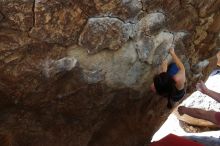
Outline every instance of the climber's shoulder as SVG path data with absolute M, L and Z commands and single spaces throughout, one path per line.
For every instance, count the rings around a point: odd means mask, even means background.
M 176 82 L 176 86 L 182 88 L 180 87 L 184 86 L 185 80 L 186 82 L 185 71 L 181 71 L 181 69 L 178 73 L 173 76 L 174 81 Z

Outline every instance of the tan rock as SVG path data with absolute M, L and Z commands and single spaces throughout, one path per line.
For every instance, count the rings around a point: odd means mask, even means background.
M 70 0 L 69 2 L 61 3 L 63 2 L 58 0 L 56 1 L 46 1 L 40 2 L 42 1 L 36 1 L 35 3 L 35 7 L 34 11 L 35 15 L 35 22 L 34 26 L 31 30 L 30 32 L 30 36 L 39 40 L 44 41 L 51 43 L 56 43 L 64 45 L 68 45 L 76 43 L 78 39 L 79 35 L 83 28 L 85 24 L 88 17 L 80 3 L 73 4 Z M 87 7 L 87 5 L 84 6 Z
M 28 37 L 27 33 L 19 32 L 21 31 L 16 31 L 9 29 L 5 29 L 1 31 L 0 32 L 0 41 L 1 39 L 0 43 L 1 49 L 0 47 L 0 52 L 4 52 L 4 51 L 6 52 L 11 50 L 15 50 L 18 49 L 18 48 L 28 44 L 32 42 L 31 38 Z
M 213 22 L 208 29 L 208 32 L 217 33 L 220 31 L 220 14 L 215 14 L 214 18 L 213 16 L 214 21 Z
M 5 18 L 4 22 L 2 22 L 0 23 L 0 27 L 3 27 L 16 29 L 24 31 L 29 31 L 33 25 L 33 12 L 32 10 L 33 6 L 33 2 L 32 0 L 28 1 L 20 1 L 12 0 L 8 1 L 2 0 L 0 2 L 0 10 L 2 14 L 3 14 Z
M 109 16 L 118 17 L 123 20 L 125 20 L 125 21 L 129 19 L 129 20 L 133 21 L 135 17 L 140 11 L 142 9 L 142 5 L 140 1 L 138 0 L 116 0 L 108 1 L 98 0 L 94 0 L 96 8 L 101 15 L 105 15 L 107 14 Z
M 47 61 L 47 59 L 55 60 L 59 60 L 65 54 L 63 53 L 62 52 L 63 48 L 58 46 L 50 45 L 41 43 L 41 44 L 36 43 L 34 44 L 28 44 L 18 48 L 10 50 L 2 51 L 1 56 L 0 54 L 1 61 L 5 63 L 1 67 L 0 65 L 1 75 L 1 82 L 9 89 L 13 90 L 12 94 L 11 92 L 7 93 L 10 96 L 15 96 L 16 98 L 18 92 L 22 94 L 18 96 L 24 96 L 29 93 L 34 91 L 36 87 L 41 83 L 40 79 L 42 76 L 44 68 L 43 68 L 42 64 Z M 30 85 L 30 80 L 35 80 L 36 83 Z M 57 50 L 54 52 L 48 50 L 50 50 Z M 35 76 L 36 74 L 36 78 L 33 78 L 33 74 Z M 57 72 L 56 69 L 54 72 L 58 73 Z M 18 84 L 14 84 L 18 82 L 20 83 Z M 61 68 L 62 67 L 58 67 L 58 69 Z

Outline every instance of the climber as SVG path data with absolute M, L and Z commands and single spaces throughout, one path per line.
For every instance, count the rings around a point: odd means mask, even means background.
M 167 59 L 163 61 L 161 66 L 160 73 L 154 76 L 153 81 L 154 81 L 151 86 L 151 90 L 158 93 L 160 95 L 167 98 L 168 100 L 168 102 L 167 107 L 170 108 L 172 107 L 172 102 L 176 102 L 181 100 L 184 96 L 185 94 L 185 90 L 184 85 L 186 80 L 185 73 L 185 68 L 183 64 L 176 54 L 175 53 L 173 48 L 170 48 L 169 51 L 170 55 L 171 55 L 174 62 L 168 65 Z
M 182 106 L 181 105 L 178 109 L 179 114 L 181 115 L 186 114 L 193 117 L 206 120 L 211 122 L 219 126 L 220 128 L 220 112 L 210 111 L 208 111 L 196 108 L 190 108 Z M 197 84 L 196 86 L 197 90 L 198 90 L 204 94 L 208 95 L 209 96 L 215 100 L 219 102 L 220 102 L 220 93 L 218 93 L 207 88 L 203 81 L 202 81 L 198 83 Z M 217 66 L 220 67 L 220 50 L 217 54 Z M 219 73 L 218 70 L 217 73 Z

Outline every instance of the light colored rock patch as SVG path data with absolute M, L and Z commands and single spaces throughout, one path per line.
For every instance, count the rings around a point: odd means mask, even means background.
M 104 81 L 108 85 L 112 87 L 131 87 L 138 86 L 140 87 L 143 82 L 143 77 L 146 72 L 150 67 L 150 65 L 157 66 L 161 64 L 162 60 L 167 59 L 169 55 L 168 50 L 174 43 L 182 39 L 186 34 L 183 32 L 172 33 L 164 30 L 162 30 L 165 19 L 164 13 L 159 12 L 149 14 L 144 17 L 136 24 L 126 23 L 117 18 L 109 17 L 108 16 L 100 18 L 90 18 L 80 36 L 79 41 L 81 48 L 70 47 L 69 55 L 76 57 L 79 61 L 80 65 L 84 70 L 84 79 L 89 83 L 96 83 L 100 81 Z M 135 5 L 135 2 L 127 0 L 129 1 L 123 1 L 124 4 L 128 4 Z M 113 52 L 109 51 L 100 51 L 105 49 L 118 50 Z M 87 52 L 82 49 L 83 48 L 87 48 Z M 132 38 L 131 42 L 128 38 Z
M 156 12 L 147 15 L 140 20 L 137 24 L 126 23 L 117 18 L 107 16 L 99 18 L 90 18 L 87 23 L 83 31 L 80 36 L 79 41 L 79 45 L 83 48 L 78 48 L 70 47 L 70 51 L 69 55 L 76 57 L 79 61 L 80 65 L 84 70 L 84 79 L 89 83 L 96 83 L 100 81 L 104 81 L 108 85 L 112 87 L 131 87 L 138 86 L 140 87 L 143 82 L 143 77 L 146 72 L 150 67 L 151 65 L 156 66 L 160 65 L 163 59 L 169 58 L 168 49 L 176 42 L 180 40 L 185 36 L 185 32 L 178 32 L 174 33 L 163 30 L 163 25 L 165 22 L 165 15 L 160 12 Z M 126 0 L 122 2 L 125 4 L 135 5 L 138 3 L 130 0 Z M 114 52 L 110 51 L 100 51 L 105 49 L 114 50 Z M 87 51 L 83 51 L 84 47 Z
M 202 70 L 209 65 L 209 61 L 207 60 L 202 60 L 204 61 L 200 61 L 198 64 L 194 65 L 192 69 L 195 74 L 202 74 Z
M 153 13 L 149 14 L 144 17 L 137 23 L 136 27 L 137 39 L 141 38 L 146 35 L 149 35 L 151 30 L 154 28 L 152 27 L 158 26 L 156 27 L 161 28 L 165 21 L 165 17 L 163 13 Z
M 112 68 L 111 68 L 109 73 L 106 74 L 106 81 L 109 85 L 114 86 L 116 85 L 121 86 L 126 86 L 130 87 L 136 83 L 140 76 L 141 71 L 140 70 L 140 64 L 136 62 L 137 60 L 137 56 L 136 52 L 132 43 L 126 45 L 114 55 L 114 57 L 112 61 Z
M 172 33 L 168 32 L 162 30 L 164 26 L 163 26 L 165 22 L 165 18 L 164 14 L 160 12 L 155 12 L 157 13 L 152 13 L 147 15 L 140 20 L 136 25 L 136 33 L 135 37 L 136 43 L 136 48 L 138 55 L 139 59 L 143 62 L 147 62 L 149 64 L 157 65 L 161 63 L 161 60 L 166 58 L 168 56 L 167 49 L 173 45 L 174 41 L 174 36 Z M 181 38 L 181 36 L 179 33 L 178 37 Z
M 35 3 L 44 3 L 48 0 L 35 0 Z
M 153 65 L 157 65 L 161 64 L 162 60 L 167 59 L 168 59 L 169 54 L 168 49 L 171 47 L 175 47 L 173 46 L 174 40 L 174 35 L 172 33 L 168 32 L 163 31 L 165 32 L 160 32 L 158 35 L 153 38 L 154 43 L 155 47 L 152 51 L 151 56 L 149 58 L 149 62 L 152 62 Z
M 137 52 L 138 56 L 140 60 L 140 61 L 149 63 L 150 64 L 152 63 L 150 62 L 149 61 L 149 57 L 151 52 L 154 47 L 154 43 L 152 39 L 153 38 L 147 37 L 149 38 L 143 38 L 139 40 L 136 42 L 136 47 L 135 45 Z
M 140 0 L 122 0 L 122 5 L 124 5 L 130 9 L 127 10 L 131 11 L 132 15 L 131 16 L 133 17 L 128 19 L 128 20 L 133 22 L 137 21 L 136 18 L 141 11 L 142 7 L 142 4 Z
M 122 0 L 122 3 L 129 6 L 130 8 L 135 9 L 141 9 L 142 7 L 141 1 L 139 0 Z
M 105 49 L 116 50 L 120 49 L 128 40 L 130 35 L 132 35 L 132 26 L 131 28 L 129 24 L 126 24 L 122 21 L 116 18 L 107 17 L 104 17 L 100 18 L 90 18 L 79 38 L 79 45 L 87 49 L 90 54 L 98 52 L 101 50 Z
M 107 51 L 103 51 L 97 54 L 92 55 L 88 55 L 86 51 L 82 48 L 72 47 L 69 48 L 68 54 L 69 56 L 73 56 L 79 61 L 80 67 L 84 69 L 84 76 L 87 80 L 86 81 L 90 83 L 99 82 L 97 81 L 102 81 L 108 85 L 109 86 L 114 88 L 133 87 L 139 87 L 143 84 L 142 80 L 144 77 L 147 71 L 150 67 L 147 64 L 139 62 L 135 48 L 134 44 L 132 43 L 127 43 L 123 48 L 119 50 L 114 52 Z
M 88 70 L 84 70 L 83 73 L 83 77 L 86 82 L 87 80 L 87 83 L 92 84 L 97 83 L 104 80 L 105 76 L 105 74 L 101 71 L 103 70 L 91 70 L 93 71 Z
M 77 60 L 75 58 L 71 57 L 72 58 L 66 57 L 58 60 L 53 60 L 49 59 L 45 60 L 40 65 L 42 68 L 42 72 L 44 76 L 48 78 L 52 77 L 56 74 L 60 72 L 64 72 L 72 70 L 76 65 L 77 64 Z
M 187 33 L 188 32 L 173 32 L 174 36 L 174 43 L 175 43 L 181 40 L 185 37 L 186 37 Z
M 168 49 L 172 46 L 174 37 L 172 33 L 163 31 L 158 34 L 159 35 L 148 37 L 148 38 L 146 37 L 141 39 L 136 42 L 136 47 L 138 54 L 140 60 L 142 61 L 146 61 L 148 64 L 159 65 L 163 59 L 167 58 L 169 54 L 168 53 Z
M 79 38 L 79 45 L 87 49 L 89 54 L 93 54 L 99 52 L 99 51 L 104 49 L 117 50 L 121 48 L 128 40 L 129 38 L 133 38 L 135 40 L 141 40 L 139 43 L 143 43 L 142 42 L 142 39 L 150 34 L 153 29 L 154 32 L 154 29 L 159 30 L 162 28 L 165 21 L 165 17 L 163 13 L 155 12 L 157 13 L 152 13 L 147 15 L 140 20 L 137 24 L 125 23 L 119 19 L 118 18 L 108 17 L 94 18 L 90 18 Z M 127 0 L 122 2 L 125 4 L 129 4 L 133 6 L 135 6 L 139 4 L 139 2 L 135 1 Z
M 161 32 L 157 35 L 155 36 L 153 40 L 156 48 L 160 45 L 162 44 L 160 43 L 166 42 L 167 44 L 168 45 L 164 47 L 167 47 L 164 49 L 168 49 L 173 43 L 173 41 L 174 37 L 172 33 L 164 31 Z

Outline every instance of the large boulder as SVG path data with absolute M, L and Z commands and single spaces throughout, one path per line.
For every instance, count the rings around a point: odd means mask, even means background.
M 150 140 L 152 135 L 166 117 L 170 111 L 166 109 L 166 99 L 153 94 L 149 89 L 155 72 L 163 59 L 172 59 L 168 52 L 169 47 L 174 46 L 177 54 L 181 59 L 186 67 L 188 83 L 187 88 L 193 90 L 192 85 L 207 74 L 198 72 L 206 72 L 210 66 L 199 68 L 199 71 L 195 71 L 199 63 L 212 57 L 220 46 L 219 31 L 219 1 L 198 0 L 194 1 L 186 0 L 177 1 L 145 0 L 140 1 L 134 0 L 47 0 L 0 0 L 0 110 L 1 114 L 0 137 L 7 139 L 10 145 L 58 145 L 71 145 L 94 146 L 103 145 L 107 146 L 118 145 L 134 146 L 141 145 Z

